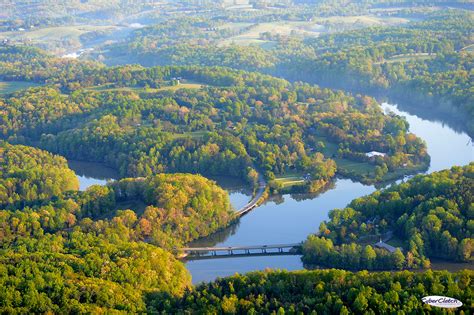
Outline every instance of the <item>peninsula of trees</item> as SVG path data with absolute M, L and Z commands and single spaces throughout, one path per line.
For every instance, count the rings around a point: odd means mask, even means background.
M 374 270 L 430 267 L 429 257 L 461 262 L 472 262 L 474 247 L 474 215 L 473 211 L 474 163 L 462 167 L 458 167 L 426 175 L 419 175 L 408 181 L 354 200 L 345 209 L 336 209 L 330 212 L 330 220 L 321 224 L 318 235 L 310 235 L 303 246 L 303 261 L 310 264 L 350 269 L 365 269 Z M 401 247 L 392 252 L 373 246 L 381 239 L 392 239 Z
M 144 68 L 136 66 L 105 67 L 98 64 L 59 60 L 28 48 L 9 47 L 0 49 L 1 77 L 11 80 L 31 80 L 45 85 L 8 95 L 0 104 L 0 131 L 6 140 L 35 145 L 71 159 L 102 162 L 119 170 L 121 175 L 134 177 L 166 172 L 186 172 L 210 175 L 231 175 L 254 181 L 255 168 L 269 180 L 290 172 L 309 174 L 307 190 L 316 190 L 329 181 L 337 172 L 367 182 L 373 182 L 395 178 L 426 167 L 429 161 L 425 144 L 409 131 L 406 121 L 394 115 L 384 115 L 374 99 L 363 96 L 354 96 L 301 83 L 292 84 L 284 80 L 261 74 L 216 67 L 164 67 Z M 377 157 L 368 157 L 366 152 L 375 151 L 384 153 Z M 358 166 L 350 169 L 343 166 L 350 162 Z

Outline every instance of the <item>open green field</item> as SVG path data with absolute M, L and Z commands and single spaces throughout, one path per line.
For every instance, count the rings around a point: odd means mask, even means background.
M 417 60 L 426 60 L 431 59 L 436 57 L 436 55 L 435 54 L 421 53 L 416 53 L 412 54 L 406 54 L 394 56 L 382 62 L 378 62 L 373 64 L 393 63 L 400 62 L 405 62 Z
M 303 174 L 297 173 L 287 173 L 287 174 L 279 176 L 275 178 L 275 182 L 281 184 L 283 188 L 286 188 L 297 185 L 302 185 L 306 182 L 303 178 Z
M 38 84 L 30 82 L 22 81 L 0 81 L 0 95 L 12 93 L 19 90 L 25 89 L 31 87 L 39 86 Z
M 8 39 L 10 41 L 16 43 L 25 43 L 45 49 L 57 54 L 63 54 L 67 51 L 73 49 L 78 49 L 82 47 L 80 36 L 87 33 L 102 31 L 109 31 L 111 32 L 118 29 L 118 27 L 113 25 L 101 26 L 103 25 L 72 25 L 68 26 L 59 26 L 27 29 L 22 31 L 16 31 L 0 32 L 0 40 Z
M 197 138 L 201 138 L 208 134 L 208 131 L 195 131 L 193 132 L 188 132 L 180 134 L 178 133 L 174 133 L 172 136 L 173 139 L 188 138 L 186 137 Z
M 157 89 L 155 90 L 159 91 L 163 91 L 168 90 L 175 91 L 179 89 L 200 89 L 204 86 L 203 85 L 196 83 L 182 83 L 178 85 L 165 86 Z
M 354 161 L 342 158 L 333 158 L 335 161 L 339 170 L 346 172 L 351 172 L 358 175 L 362 176 L 366 175 L 373 176 L 375 172 L 375 166 L 366 162 L 362 162 Z
M 260 23 L 253 24 L 249 23 L 227 23 L 221 26 L 222 29 L 242 30 L 249 28 L 241 34 L 231 37 L 220 42 L 219 45 L 222 46 L 233 44 L 244 46 L 253 45 L 258 45 L 268 49 L 273 47 L 272 41 L 262 40 L 260 34 L 269 32 L 273 35 L 309 37 L 316 37 L 323 33 L 366 27 L 396 25 L 407 23 L 409 20 L 404 18 L 390 17 L 382 17 L 366 15 L 360 16 L 336 16 L 321 18 L 315 18 L 310 21 L 280 21 Z
M 359 176 L 369 175 L 372 176 L 375 172 L 375 165 L 365 162 L 353 161 L 348 159 L 336 157 L 338 146 L 336 143 L 330 142 L 324 137 L 317 137 L 317 141 L 320 141 L 324 143 L 324 148 L 317 150 L 323 153 L 326 158 L 331 158 L 336 162 L 338 170 L 344 173 L 350 172 Z
M 219 26 L 218 29 L 222 29 L 223 30 L 225 29 L 233 31 L 239 31 L 247 27 L 254 25 L 254 23 L 240 22 L 230 22 Z
M 316 18 L 312 20 L 314 22 L 326 25 L 344 25 L 347 27 L 357 28 L 364 27 L 381 26 L 398 25 L 407 23 L 411 20 L 405 18 L 391 17 L 383 17 L 372 15 L 361 15 L 357 16 L 336 16 Z
M 51 41 L 74 40 L 79 40 L 79 36 L 86 33 L 96 31 L 113 30 L 117 28 L 117 27 L 110 25 L 111 26 L 91 25 L 73 25 L 69 26 L 58 26 L 41 28 L 35 29 L 35 28 L 27 30 L 21 31 L 14 31 L 4 32 L 0 33 L 0 38 L 8 38 L 13 40 L 18 39 L 26 39 L 30 40 L 34 42 L 43 41 Z
M 204 85 L 197 83 L 193 83 L 182 83 L 178 85 L 173 85 L 165 86 L 158 88 L 131 87 L 113 87 L 105 85 L 103 86 L 98 86 L 90 88 L 87 90 L 103 92 L 120 91 L 132 92 L 143 93 L 143 92 L 150 93 L 154 93 L 162 91 L 175 91 L 181 89 L 199 89 L 206 85 Z
M 261 23 L 246 25 L 244 27 L 250 27 L 250 29 L 239 35 L 231 37 L 220 42 L 219 45 L 222 46 L 233 44 L 244 46 L 253 45 L 259 45 L 263 48 L 272 48 L 275 43 L 267 40 L 262 40 L 260 35 L 267 32 L 274 35 L 289 36 L 294 34 L 301 36 L 318 36 L 319 32 L 314 31 L 307 27 L 313 23 L 306 21 L 279 21 L 277 22 Z M 226 23 L 228 29 L 232 23 Z

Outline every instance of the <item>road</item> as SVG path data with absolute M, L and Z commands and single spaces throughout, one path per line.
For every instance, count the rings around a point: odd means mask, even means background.
M 262 197 L 266 187 L 266 182 L 262 175 L 261 176 L 259 172 L 259 177 L 258 182 L 259 180 L 259 185 L 256 193 L 254 197 L 247 204 L 237 211 L 236 210 L 236 215 L 239 217 L 244 215 L 252 210 L 256 207 L 257 207 L 257 203 L 261 197 Z

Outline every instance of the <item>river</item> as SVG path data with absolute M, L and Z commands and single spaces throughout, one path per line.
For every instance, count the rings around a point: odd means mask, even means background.
M 373 186 L 366 185 L 343 178 L 337 178 L 332 185 L 318 194 L 300 194 L 276 196 L 240 219 L 239 223 L 228 228 L 208 238 L 197 241 L 191 245 L 221 246 L 244 245 L 265 245 L 302 242 L 310 233 L 317 231 L 320 223 L 328 218 L 328 214 L 331 209 L 345 207 L 352 199 L 369 194 L 377 189 Z M 410 125 L 410 131 L 414 133 L 426 141 L 428 150 L 431 157 L 431 163 L 427 173 L 449 168 L 455 165 L 465 165 L 474 160 L 474 148 L 470 137 L 465 133 L 456 131 L 441 122 L 424 119 L 416 115 L 398 109 L 396 105 L 383 103 L 382 108 L 386 111 L 391 111 L 406 118 Z M 259 257 L 235 257 L 218 259 L 190 261 L 185 264 L 193 276 L 193 283 L 212 280 L 219 277 L 256 270 L 263 270 L 267 268 L 294 270 L 304 268 L 299 256 L 261 256 Z M 105 170 L 98 165 L 72 161 L 69 166 L 79 174 L 82 190 L 93 184 L 103 184 L 107 181 L 119 177 L 110 169 Z M 219 184 L 229 191 L 231 202 L 235 208 L 239 208 L 247 202 L 251 196 L 250 191 L 239 181 L 226 178 L 214 178 Z
M 327 219 L 330 209 L 345 207 L 352 199 L 369 194 L 377 189 L 373 186 L 366 186 L 348 179 L 337 179 L 334 186 L 316 196 L 306 195 L 284 195 L 277 198 L 271 199 L 242 218 L 236 228 L 230 229 L 226 237 L 220 233 L 215 239 L 211 238 L 194 243 L 210 246 L 255 245 L 290 243 L 296 243 L 304 240 L 308 234 L 316 232 L 321 222 Z M 474 148 L 470 137 L 465 133 L 456 131 L 441 122 L 427 120 L 401 110 L 395 105 L 383 103 L 382 108 L 386 111 L 391 111 L 406 118 L 410 125 L 410 131 L 414 133 L 426 141 L 428 152 L 431 157 L 431 163 L 427 173 L 449 168 L 455 165 L 465 165 L 474 160 Z M 261 256 L 189 261 L 186 265 L 193 278 L 193 283 L 212 280 L 216 278 L 231 275 L 237 272 L 242 273 L 254 270 L 263 270 L 267 268 L 295 270 L 304 268 L 299 256 Z
M 68 160 L 69 168 L 73 170 L 76 174 L 79 180 L 80 185 L 79 190 L 84 191 L 89 187 L 93 185 L 105 185 L 109 181 L 119 179 L 119 174 L 115 169 L 108 167 L 103 164 L 99 163 L 88 162 L 72 160 Z

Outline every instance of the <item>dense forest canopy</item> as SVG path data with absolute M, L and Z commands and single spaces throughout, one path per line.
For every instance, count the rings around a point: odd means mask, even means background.
M 195 290 L 185 293 L 183 297 L 176 299 L 165 299 L 161 296 L 150 296 L 149 312 L 161 311 L 168 313 L 182 312 L 209 313 L 283 314 L 341 314 L 382 313 L 425 313 L 435 312 L 439 310 L 425 304 L 421 301 L 422 297 L 432 294 L 453 297 L 463 301 L 463 307 L 459 311 L 468 313 L 472 306 L 472 283 L 473 271 L 464 271 L 455 273 L 441 272 L 412 273 L 407 271 L 390 273 L 386 272 L 378 273 L 359 272 L 355 273 L 332 269 L 328 270 L 290 272 L 282 271 L 256 272 L 219 279 L 214 282 L 197 286 Z
M 130 36 L 128 42 L 113 46 L 107 52 L 106 58 L 110 63 L 119 62 L 124 58 L 130 62 L 138 62 L 145 65 L 221 65 L 248 70 L 255 70 L 284 77 L 291 80 L 301 80 L 332 87 L 375 93 L 382 92 L 410 104 L 413 108 L 435 109 L 463 122 L 466 128 L 472 133 L 473 110 L 472 85 L 473 54 L 471 48 L 474 19 L 471 11 L 450 10 L 399 13 L 399 17 L 408 19 L 409 23 L 393 26 L 375 26 L 340 32 L 341 26 L 319 36 L 285 36 L 269 32 L 260 33 L 260 40 L 274 43 L 269 49 L 255 44 L 245 47 L 237 44 L 225 45 L 220 43 L 230 34 L 221 31 L 226 24 L 215 22 L 213 27 L 205 26 L 212 20 L 201 17 L 197 20 L 182 18 L 139 30 Z M 275 16 L 275 21 L 286 22 L 293 21 L 287 16 Z M 333 26 L 323 21 L 315 24 L 328 28 Z M 245 35 L 248 30 L 243 28 L 237 30 Z M 298 20 L 307 21 L 302 13 Z M 184 31 L 190 39 L 180 36 Z M 253 20 L 256 26 L 261 22 Z
M 473 262 L 474 240 L 474 215 L 473 211 L 474 171 L 474 163 L 463 167 L 457 167 L 428 175 L 419 175 L 408 181 L 354 200 L 345 209 L 336 209 L 331 212 L 329 221 L 321 224 L 318 236 L 310 235 L 303 247 L 303 260 L 310 264 L 335 266 L 352 269 L 383 269 L 424 267 L 429 266 L 429 258 L 439 258 L 456 261 Z M 389 254 L 385 249 L 374 249 L 373 244 L 380 239 L 386 239 L 388 235 L 400 240 L 404 253 L 399 249 Z M 367 244 L 372 239 L 372 245 Z
M 59 188 L 46 186 L 52 182 L 45 178 L 40 189 L 52 189 L 53 196 L 41 194 L 33 195 L 37 187 L 33 185 L 25 186 L 18 196 L 22 202 L 7 203 L 8 209 L 0 210 L 0 282 L 2 289 L 0 296 L 0 312 L 40 313 L 47 312 L 66 313 L 113 312 L 133 313 L 146 311 L 146 297 L 150 294 L 165 293 L 180 296 L 190 285 L 190 276 L 182 263 L 177 261 L 171 251 L 184 243 L 209 234 L 229 224 L 234 218 L 227 193 L 211 181 L 198 175 L 182 174 L 163 174 L 147 178 L 123 179 L 106 186 L 93 186 L 84 192 L 74 191 L 63 191 Z M 8 183 L 17 174 L 19 165 L 26 168 L 21 177 L 27 184 L 36 179 L 35 174 L 42 171 L 51 177 L 54 166 L 62 167 L 61 174 L 72 174 L 76 187 L 77 180 L 62 158 L 31 147 L 10 145 L 2 143 L 2 154 L 8 168 L 4 168 L 4 181 Z M 132 210 L 122 207 L 131 203 L 140 205 Z M 55 185 L 63 183 L 64 179 L 52 177 Z M 30 171 L 33 165 L 37 167 L 36 172 Z
M 12 54 L 21 55 L 24 48 L 3 48 L 3 77 L 10 79 L 36 80 L 49 85 L 11 94 L 3 100 L 2 133 L 6 139 L 26 143 L 39 142 L 41 147 L 74 159 L 104 162 L 118 169 L 123 176 L 147 176 L 163 172 L 188 172 L 212 175 L 231 175 L 247 179 L 255 167 L 268 178 L 291 171 L 311 174 L 312 186 L 318 188 L 335 175 L 338 161 L 351 160 L 362 165 L 367 170 L 358 173 L 340 167 L 339 172 L 368 182 L 381 180 L 395 172 L 399 174 L 425 166 L 429 160 L 424 142 L 408 131 L 408 124 L 402 119 L 393 115 L 384 115 L 372 98 L 357 95 L 353 96 L 301 83 L 292 83 L 266 75 L 217 67 L 162 67 L 144 68 L 136 66 L 105 67 L 89 63 L 67 62 L 36 53 L 31 68 L 17 68 L 18 63 L 28 63 L 28 58 L 13 58 Z M 382 152 L 387 156 L 374 159 L 367 157 L 366 153 L 374 150 Z M 50 65 L 59 71 L 49 72 Z
M 474 18 L 469 0 L 454 1 L 398 0 L 254 0 L 249 2 L 196 0 L 171 1 L 101 0 L 41 1 L 5 0 L 0 15 L 0 313 L 116 314 L 145 313 L 261 314 L 442 313 L 421 301 L 427 295 L 449 296 L 464 302 L 458 313 L 471 313 L 473 271 L 393 271 L 428 268 L 433 258 L 454 262 L 472 269 L 474 242 L 474 163 L 418 177 L 356 199 L 342 209 L 333 209 L 317 233 L 290 251 L 301 254 L 305 268 L 336 268 L 365 271 L 324 270 L 251 272 L 192 286 L 190 273 L 179 259 L 185 245 L 229 227 L 239 220 L 226 191 L 204 176 L 227 175 L 247 180 L 262 201 L 269 193 L 317 192 L 333 184 L 337 175 L 367 183 L 385 183 L 427 169 L 430 161 L 425 142 L 410 131 L 408 121 L 392 113 L 384 114 L 374 98 L 359 93 L 382 94 L 422 111 L 443 113 L 459 122 L 460 129 L 473 133 L 473 46 Z M 106 164 L 119 172 L 122 179 L 78 191 L 79 182 L 65 158 Z M 288 177 L 301 184 L 284 187 Z
M 60 196 L 65 192 L 78 189 L 79 184 L 74 172 L 69 169 L 66 161 L 63 157 L 57 156 L 41 150 L 29 147 L 17 145 L 12 145 L 0 140 L 0 206 L 10 206 L 20 203 L 26 203 L 37 200 L 46 199 L 53 197 Z

